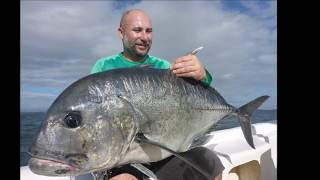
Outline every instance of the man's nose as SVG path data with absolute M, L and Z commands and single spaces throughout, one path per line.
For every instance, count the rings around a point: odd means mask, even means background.
M 148 40 L 149 36 L 148 38 L 149 34 L 146 32 L 141 32 L 140 36 L 141 40 Z

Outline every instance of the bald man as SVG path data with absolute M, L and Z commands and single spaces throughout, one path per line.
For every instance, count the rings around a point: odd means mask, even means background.
M 132 67 L 141 64 L 147 64 L 151 65 L 155 68 L 163 69 L 167 69 L 171 68 L 176 75 L 180 77 L 191 77 L 202 82 L 206 85 L 211 85 L 212 77 L 199 60 L 195 55 L 188 55 L 180 57 L 174 60 L 172 64 L 165 60 L 149 55 L 148 54 L 152 44 L 152 25 L 150 17 L 143 11 L 134 9 L 126 12 L 122 16 L 118 30 L 119 35 L 122 40 L 123 44 L 123 52 L 113 56 L 106 57 L 99 59 L 91 70 L 91 73 L 94 73 L 113 69 L 117 68 Z
M 153 31 L 151 19 L 143 10 L 133 9 L 125 12 L 122 16 L 118 30 L 118 34 L 122 40 L 123 46 L 123 52 L 115 55 L 101 58 L 95 64 L 91 70 L 91 73 L 95 73 L 118 68 L 132 67 L 143 64 L 151 65 L 152 67 L 162 69 L 171 69 L 178 77 L 190 77 L 200 81 L 205 85 L 209 86 L 213 78 L 200 61 L 195 55 L 185 55 L 174 60 L 172 64 L 165 60 L 148 54 L 149 51 L 152 45 L 152 33 Z M 129 165 L 125 165 L 108 171 L 109 180 L 132 180 L 143 179 L 143 174 Z M 174 157 L 170 157 L 157 163 L 153 163 L 148 167 L 160 176 L 165 176 L 161 179 L 171 180 L 169 179 L 186 179 L 181 177 L 178 178 L 173 176 L 169 178 L 166 172 L 171 170 L 165 168 L 173 166 L 176 172 L 183 163 Z M 221 179 L 221 173 L 224 167 L 222 165 L 219 159 L 211 151 L 206 158 L 216 162 L 217 168 L 212 177 L 216 180 Z M 184 173 L 185 174 L 186 169 L 180 169 L 180 174 L 177 172 L 175 176 L 180 176 Z M 163 172 L 158 174 L 154 171 Z M 193 170 L 188 169 L 188 173 Z M 199 176 L 201 180 L 204 177 Z

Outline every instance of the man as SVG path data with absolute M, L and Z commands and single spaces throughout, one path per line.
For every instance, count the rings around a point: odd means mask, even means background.
M 128 10 L 123 16 L 120 23 L 120 27 L 118 29 L 119 36 L 121 37 L 123 44 L 124 52 L 110 57 L 99 59 L 92 69 L 91 73 L 99 72 L 112 69 L 118 68 L 135 66 L 139 64 L 151 64 L 156 68 L 165 69 L 172 68 L 173 72 L 178 76 L 183 77 L 191 77 L 197 80 L 201 80 L 205 85 L 210 85 L 212 79 L 211 75 L 207 72 L 201 63 L 196 56 L 192 55 L 183 56 L 176 59 L 171 66 L 170 63 L 164 60 L 148 55 L 150 49 L 152 44 L 152 26 L 151 21 L 147 14 L 140 10 Z
M 190 77 L 200 81 L 205 85 L 209 86 L 212 80 L 212 77 L 195 55 L 186 55 L 175 59 L 172 65 L 167 61 L 150 55 L 148 53 L 152 44 L 152 25 L 151 20 L 147 14 L 141 10 L 135 9 L 125 12 L 122 16 L 118 30 L 119 35 L 123 43 L 123 52 L 116 55 L 102 58 L 98 60 L 91 70 L 91 73 L 99 72 L 118 68 L 131 67 L 141 64 L 147 64 L 160 69 L 171 69 L 178 77 Z M 108 172 L 110 180 L 137 180 L 137 178 L 141 179 L 142 174 L 131 166 L 124 166 L 120 168 L 115 168 Z M 171 157 L 160 162 L 157 166 L 156 162 L 154 166 L 158 170 L 162 168 L 159 164 L 164 165 L 171 162 L 176 159 Z M 218 173 L 220 175 L 214 175 L 215 179 L 221 179 L 221 173 L 223 169 L 220 160 L 216 158 L 219 162 L 221 167 Z M 151 166 L 149 166 L 150 170 L 155 169 Z

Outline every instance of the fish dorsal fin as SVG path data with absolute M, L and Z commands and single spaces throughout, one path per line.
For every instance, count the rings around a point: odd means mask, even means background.
M 151 68 L 156 69 L 150 64 L 140 64 L 135 67 L 147 68 Z
M 194 162 L 190 161 L 190 159 L 182 153 L 178 153 L 163 145 L 157 142 L 150 140 L 144 136 L 144 134 L 139 132 L 139 134 L 138 132 L 135 138 L 135 141 L 139 143 L 144 143 L 153 145 L 165 150 L 171 153 L 178 158 L 195 169 L 204 176 L 208 178 L 208 179 L 212 179 L 212 176 L 207 172 L 202 169 L 199 165 Z

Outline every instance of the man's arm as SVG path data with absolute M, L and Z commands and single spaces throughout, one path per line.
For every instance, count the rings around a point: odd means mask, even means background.
M 188 55 L 177 58 L 174 62 L 173 60 L 172 66 L 171 68 L 176 75 L 180 77 L 191 77 L 195 79 L 195 80 L 199 80 L 208 86 L 210 85 L 212 81 L 212 77 L 210 73 L 205 69 L 203 65 L 198 58 L 194 55 Z
M 211 86 L 210 85 L 213 79 L 211 74 L 206 70 L 208 69 L 205 69 L 205 73 L 206 71 L 205 76 L 201 81 L 201 82 L 207 86 Z

